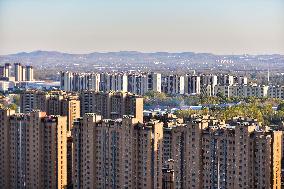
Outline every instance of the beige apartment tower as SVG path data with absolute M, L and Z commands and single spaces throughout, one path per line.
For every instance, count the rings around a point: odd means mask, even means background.
M 81 117 L 86 113 L 94 113 L 102 115 L 103 119 L 114 119 L 121 118 L 125 115 L 131 115 L 138 119 L 141 122 L 143 122 L 143 97 L 139 96 L 126 92 L 106 92 L 87 91 L 83 91 L 80 96 L 81 106 Z
M 28 113 L 33 111 L 34 110 L 39 110 L 47 113 L 47 115 L 56 115 L 67 116 L 67 128 L 70 132 L 73 125 L 73 122 L 75 119 L 80 117 L 80 101 L 78 96 L 71 94 L 69 94 L 63 91 L 53 91 L 47 92 L 35 90 L 29 90 L 20 94 L 20 109 L 22 113 Z
M 99 115 L 89 113 L 84 115 L 84 117 L 75 122 L 72 135 L 73 135 L 74 148 L 73 153 L 74 160 L 73 169 L 73 180 L 74 188 L 145 188 L 162 189 L 162 144 L 163 132 L 161 123 L 153 122 L 145 124 L 139 123 L 137 119 L 127 116 L 122 119 L 111 120 L 107 119 L 102 120 Z
M 9 110 L 1 110 L 0 120 L 5 120 L 5 124 L 1 124 L 1 130 L 6 132 L 6 142 L 0 144 L 5 146 L 2 149 L 7 151 L 6 155 L 1 153 L 0 160 L 1 163 L 7 161 L 1 168 L 1 175 L 0 181 L 1 183 L 1 188 L 55 188 L 53 189 L 61 188 L 65 188 L 67 184 L 67 142 L 66 117 L 54 116 L 46 116 L 46 112 L 33 112 L 26 114 L 14 114 Z
M 197 117 L 188 121 L 186 125 L 182 124 L 178 124 L 168 127 L 164 127 L 164 135 L 163 164 L 165 165 L 168 160 L 173 160 L 174 183 L 176 188 L 237 188 L 241 189 L 260 188 L 281 188 L 281 152 L 282 146 L 281 141 L 282 131 L 274 131 L 267 127 L 261 127 L 256 123 L 243 121 L 239 121 L 231 125 L 226 124 L 211 117 Z
M 10 158 L 11 160 L 10 153 L 10 127 L 9 122 L 10 116 L 12 116 L 15 112 L 15 111 L 8 109 L 0 109 L 0 188 L 10 188 L 10 184 L 9 180 L 11 176 L 10 173 Z

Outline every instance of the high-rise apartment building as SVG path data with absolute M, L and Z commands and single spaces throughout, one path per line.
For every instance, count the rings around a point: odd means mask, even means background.
M 73 89 L 73 76 L 72 72 L 61 72 L 60 75 L 60 86 L 61 90 L 68 91 L 72 91 Z
M 161 92 L 161 74 L 155 73 L 151 72 L 153 73 L 138 73 L 128 74 L 128 92 L 139 95 L 143 95 L 148 92 L 151 91 L 157 92 Z
M 284 86 L 278 86 L 280 85 L 275 86 L 271 85 L 270 87 L 269 85 L 268 92 L 268 97 L 271 98 L 275 98 L 284 99 Z
M 150 72 L 152 73 L 148 73 L 147 76 L 147 91 L 150 91 L 161 92 L 162 77 L 160 73 Z
M 12 175 L 10 173 L 10 160 L 11 158 L 10 153 L 10 143 L 11 137 L 9 121 L 11 115 L 15 114 L 15 111 L 8 109 L 0 109 L 0 188 L 3 189 L 7 188 L 11 188 L 9 180 Z
M 114 91 L 127 92 L 128 88 L 128 79 L 126 74 L 124 73 L 103 73 L 105 74 L 101 74 L 102 81 L 101 85 L 102 90 L 100 91 L 111 92 L 109 91 Z
M 174 174 L 174 170 L 173 165 L 174 165 L 174 161 L 170 159 L 171 160 L 168 160 L 162 170 L 163 175 L 162 180 L 162 188 L 165 189 L 173 189 L 177 188 L 175 186 Z
M 4 68 L 4 77 L 11 77 L 11 69 L 12 67 L 10 63 L 5 63 Z
M 15 68 L 14 72 L 15 76 L 15 81 L 22 81 L 22 65 L 20 63 L 16 63 L 14 64 Z
M 234 76 L 226 74 L 224 75 L 225 74 L 221 74 L 217 76 L 218 78 L 218 84 L 221 85 L 229 85 L 227 86 L 233 85 L 235 81 Z
M 167 94 L 184 94 L 184 86 L 185 88 L 184 80 L 184 76 L 174 75 L 167 75 L 162 78 L 162 84 L 161 88 L 162 92 L 166 93 Z
M 72 129 L 73 122 L 75 119 L 80 117 L 80 101 L 78 96 L 71 94 L 69 94 L 63 91 L 51 91 L 47 92 L 35 90 L 27 90 L 29 91 L 22 92 L 20 95 L 20 111 L 23 113 L 28 113 L 33 111 L 34 110 L 39 110 L 43 111 L 47 113 L 47 115 L 56 115 L 67 116 L 67 127 L 68 131 Z
M 111 120 L 102 120 L 100 115 L 92 114 L 85 114 L 83 118 L 79 119 L 74 125 L 73 134 L 74 147 L 73 154 L 74 159 L 73 172 L 73 176 L 74 188 L 150 188 L 157 189 L 162 188 L 162 145 L 163 133 L 162 124 L 157 122 L 144 123 L 138 123 L 137 119 L 129 117 L 124 117 L 123 119 Z
M 143 98 L 139 96 L 130 93 L 124 92 L 105 92 L 107 93 L 102 92 L 88 91 L 83 91 L 80 96 L 81 106 L 81 113 L 82 117 L 85 113 L 95 113 L 101 115 L 105 119 L 114 119 L 121 118 L 125 115 L 132 115 L 140 121 L 143 122 Z
M 24 66 L 22 66 L 22 76 L 21 81 L 26 81 L 27 71 L 26 67 Z
M 128 77 L 128 87 L 127 91 L 133 93 L 133 94 L 142 95 L 148 92 L 148 83 L 147 76 L 143 74 L 139 74 L 133 73 L 135 74 L 129 74 Z
M 237 120 L 229 124 L 229 125 L 209 117 L 192 118 L 186 125 L 179 124 L 164 128 L 164 150 L 163 163 L 168 158 L 174 162 L 173 169 L 174 174 L 175 188 L 268 188 L 280 188 L 281 184 L 281 153 L 282 146 L 281 141 L 282 131 L 274 131 L 267 127 L 259 127 L 256 123 L 243 120 Z
M 275 96 L 275 98 L 279 97 L 280 99 L 282 92 L 281 94 L 281 89 L 280 87 L 276 89 L 272 87 L 260 85 L 219 85 L 215 86 L 214 90 L 215 95 L 220 94 L 221 94 L 227 97 L 256 97 L 261 98 L 270 96 L 271 97 Z
M 20 95 L 20 112 L 23 113 L 28 113 L 34 111 L 32 110 L 36 110 L 47 111 L 48 107 L 47 101 L 49 97 L 48 93 L 42 91 L 34 90 L 29 90 L 22 92 Z
M 185 89 L 185 94 L 197 94 L 197 95 L 201 93 L 201 88 L 200 77 L 195 75 L 186 75 L 185 78 L 184 85 L 185 83 L 184 91 Z
M 205 89 L 204 88 L 206 89 L 209 85 L 210 86 L 210 90 L 207 89 L 206 91 L 208 95 L 208 91 L 211 91 L 211 94 L 208 96 L 215 95 L 214 91 L 215 87 L 218 83 L 218 79 L 217 75 L 202 75 L 200 76 L 201 88 Z
M 0 66 L 0 77 L 5 77 L 5 67 L 4 66 Z
M 240 85 L 247 85 L 248 84 L 248 80 L 246 76 L 235 76 L 234 79 L 234 83 L 236 83 Z
M 34 70 L 32 66 L 26 66 L 26 81 L 33 81 L 34 79 Z
M 60 75 L 60 88 L 65 91 L 73 91 L 92 90 L 99 91 L 100 89 L 100 74 L 94 73 L 81 73 L 65 72 L 61 72 Z
M 1 132 L 5 133 L 5 136 L 1 136 L 1 141 L 4 137 L 5 141 L 0 143 L 5 147 L 1 148 L 7 153 L 0 155 L 0 163 L 6 163 L 0 168 L 6 171 L 0 173 L 2 174 L 0 180 L 1 184 L 1 188 L 55 188 L 65 188 L 67 184 L 67 159 L 66 161 L 67 153 L 67 142 L 66 117 L 54 116 L 46 116 L 46 112 L 32 112 L 28 114 L 13 114 L 8 110 L 0 110 L 0 120 L 6 121 L 1 124 Z

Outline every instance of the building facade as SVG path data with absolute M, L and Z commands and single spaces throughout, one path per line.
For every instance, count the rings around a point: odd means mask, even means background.
M 28 114 L 12 114 L 11 111 L 6 109 L 0 111 L 1 120 L 6 120 L 5 124 L 1 124 L 1 133 L 3 130 L 6 134 L 4 139 L 5 139 L 3 150 L 6 150 L 6 154 L 1 154 L 0 161 L 1 162 L 8 161 L 0 168 L 6 171 L 0 177 L 1 188 L 55 188 L 53 189 L 61 188 L 65 188 L 67 184 L 67 168 L 66 164 L 67 150 L 66 152 L 67 143 L 66 117 L 54 116 L 47 116 L 45 112 L 32 112 Z
M 161 123 L 153 122 L 145 124 L 139 123 L 137 119 L 129 117 L 124 117 L 123 119 L 111 120 L 102 120 L 100 115 L 92 114 L 85 114 L 84 117 L 75 122 L 73 132 L 72 132 L 74 143 L 73 158 L 74 156 L 73 175 L 74 188 L 162 188 L 162 156 L 162 145 L 163 131 Z
M 81 117 L 86 113 L 95 113 L 101 115 L 105 119 L 114 119 L 121 118 L 125 115 L 132 115 L 143 123 L 143 98 L 139 96 L 130 93 L 124 92 L 103 92 L 87 91 L 83 91 L 80 96 L 81 106 Z

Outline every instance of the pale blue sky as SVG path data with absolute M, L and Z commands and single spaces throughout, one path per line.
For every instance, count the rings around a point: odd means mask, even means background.
M 180 51 L 210 52 L 220 54 L 239 54 L 248 53 L 255 54 L 284 53 L 284 0 L 138 0 L 103 0 L 99 1 L 93 0 L 0 0 L 0 54 L 5 54 L 23 51 L 44 50 L 55 50 L 73 53 L 86 53 L 96 51 L 104 52 L 109 51 L 134 50 L 148 52 L 159 51 L 182 52 Z

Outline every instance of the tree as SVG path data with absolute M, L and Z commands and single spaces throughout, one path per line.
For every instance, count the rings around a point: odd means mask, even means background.
M 284 109 L 284 102 L 281 102 L 277 107 L 277 111 L 283 111 Z
M 13 110 L 17 110 L 17 105 L 13 103 L 9 105 L 8 108 L 12 109 Z

